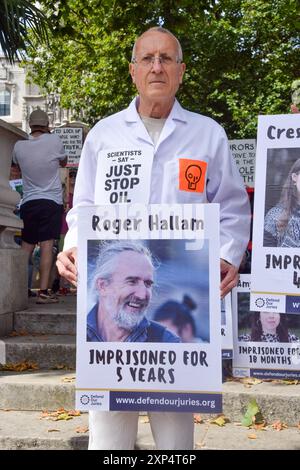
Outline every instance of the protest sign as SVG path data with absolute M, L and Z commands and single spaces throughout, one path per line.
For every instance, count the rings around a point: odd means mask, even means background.
M 148 201 L 150 197 L 150 189 L 151 173 L 153 158 L 153 152 L 147 146 L 142 146 L 138 148 L 114 149 L 103 150 L 98 153 L 98 160 L 96 181 L 98 182 L 95 189 L 95 200 L 105 204 L 133 203 L 137 201 Z
M 83 143 L 83 128 L 67 127 L 59 127 L 53 129 L 53 133 L 55 133 L 61 138 L 64 148 L 66 154 L 68 158 L 66 167 L 78 167 L 79 162 Z
M 16 209 L 19 211 L 23 196 L 23 180 L 21 179 L 12 179 L 14 180 L 9 180 L 9 183 L 11 188 L 19 193 L 21 198 L 20 201 L 17 205 Z
M 253 234 L 251 309 L 258 311 L 262 310 L 283 313 L 300 314 L 300 210 L 299 206 L 300 194 L 300 134 L 299 117 L 295 115 L 276 115 L 272 116 L 259 116 L 258 128 L 257 155 Z
M 229 140 L 230 149 L 241 176 L 245 184 L 246 188 L 253 188 L 255 181 L 255 161 L 256 143 L 256 139 L 237 139 L 235 140 Z
M 217 205 L 160 205 L 124 204 L 116 205 L 79 207 L 79 246 L 78 259 L 79 281 L 78 290 L 76 407 L 85 410 L 119 410 L 221 412 L 221 352 L 219 284 L 219 209 Z M 191 307 L 187 317 L 193 318 L 192 334 L 187 338 L 177 321 L 173 323 L 169 313 L 178 306 L 182 304 L 182 299 L 189 300 Z M 152 321 L 158 311 L 167 313 L 164 317 L 160 316 L 160 323 Z
M 233 375 L 237 377 L 254 377 L 262 379 L 300 379 L 300 316 L 293 314 L 285 314 L 267 311 L 259 312 L 250 311 L 250 275 L 240 275 L 238 286 L 232 291 L 233 319 L 234 351 L 233 360 Z
M 233 354 L 233 342 L 232 319 L 232 313 L 231 296 L 231 292 L 225 296 L 225 298 L 221 300 L 221 332 L 222 354 L 222 359 L 231 359 Z

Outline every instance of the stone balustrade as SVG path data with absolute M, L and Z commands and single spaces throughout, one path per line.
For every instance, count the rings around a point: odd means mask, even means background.
M 13 147 L 16 141 L 27 139 L 27 134 L 18 128 L 0 119 L 0 287 L 0 336 L 7 334 L 13 330 L 13 312 L 27 307 L 28 300 L 27 291 L 27 256 L 14 241 L 14 234 L 23 227 L 23 222 L 13 213 L 20 199 L 20 195 L 15 191 L 10 188 L 9 180 Z

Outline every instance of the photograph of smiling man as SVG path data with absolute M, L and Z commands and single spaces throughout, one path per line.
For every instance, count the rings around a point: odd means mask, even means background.
M 100 246 L 92 282 L 92 288 L 96 296 L 96 302 L 90 311 L 87 318 L 87 341 L 98 341 L 153 342 L 162 342 L 175 343 L 180 342 L 180 338 L 158 322 L 148 320 L 146 316 L 151 300 L 154 281 L 154 263 L 150 250 L 139 241 L 116 240 L 112 242 L 106 242 Z

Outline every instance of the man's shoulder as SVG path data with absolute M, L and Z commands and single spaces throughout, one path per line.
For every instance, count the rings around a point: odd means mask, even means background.
M 62 140 L 57 133 L 53 132 L 49 133 L 42 134 L 44 135 L 41 137 L 51 140 L 56 140 L 60 142 L 61 140 L 62 142 Z
M 149 325 L 147 329 L 148 337 L 148 342 L 173 342 L 175 343 L 180 342 L 180 338 L 176 335 L 174 334 L 164 326 L 157 322 L 150 319 L 149 324 Z
M 25 144 L 26 144 L 31 140 L 29 139 L 26 139 L 22 140 L 18 140 L 14 145 L 14 149 L 17 149 L 21 147 Z
M 185 108 L 181 108 L 188 122 L 197 123 L 201 125 L 205 125 L 207 127 L 211 127 L 212 129 L 216 129 L 223 130 L 223 127 L 216 121 L 212 118 L 203 114 L 194 111 L 190 111 Z
M 21 148 L 25 146 L 29 147 L 36 144 L 36 142 L 49 142 L 52 144 L 56 142 L 61 143 L 62 141 L 58 135 L 54 133 L 44 133 L 38 137 L 34 137 L 30 136 L 29 137 L 28 139 L 22 140 L 17 141 L 14 148 L 17 149 L 17 148 Z
M 99 132 L 97 131 L 105 129 L 107 126 L 111 127 L 117 120 L 119 124 L 121 120 L 125 118 L 126 108 L 124 109 L 111 115 L 105 117 L 99 120 L 93 127 L 90 131 L 89 134 L 93 135 L 93 134 Z
M 20 140 L 15 143 L 13 150 L 13 155 L 20 157 L 25 153 L 26 154 L 31 151 L 31 140 L 29 137 L 28 139 Z
M 44 141 L 49 142 L 52 144 L 56 143 L 57 144 L 62 145 L 62 140 L 59 136 L 58 134 L 54 133 L 46 133 L 41 136 Z

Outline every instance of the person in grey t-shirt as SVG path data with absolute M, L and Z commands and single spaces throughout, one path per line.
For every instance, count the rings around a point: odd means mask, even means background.
M 29 139 L 16 142 L 13 152 L 13 163 L 19 166 L 22 174 L 23 184 L 23 198 L 20 211 L 20 215 L 24 223 L 24 227 L 22 231 L 22 247 L 30 257 L 36 244 L 40 244 L 41 253 L 40 262 L 40 286 L 37 303 L 53 303 L 59 301 L 48 292 L 49 278 L 53 260 L 53 242 L 60 237 L 60 232 L 63 208 L 62 191 L 59 168 L 66 166 L 67 160 L 61 140 L 58 136 L 50 133 L 48 116 L 44 111 L 37 109 L 30 114 L 29 121 L 31 132 Z

